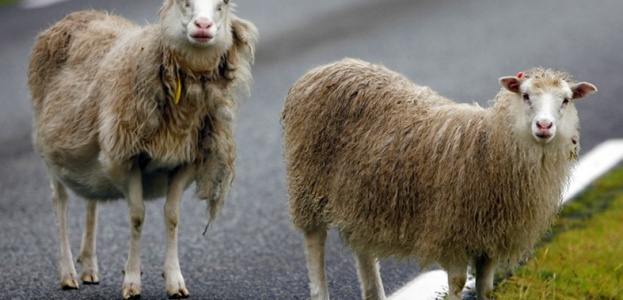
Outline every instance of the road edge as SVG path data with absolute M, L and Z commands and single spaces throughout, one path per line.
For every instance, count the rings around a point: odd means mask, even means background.
M 563 204 L 572 199 L 586 188 L 595 180 L 617 165 L 623 160 L 623 139 L 611 139 L 600 144 L 581 158 L 573 173 L 571 181 L 562 201 Z M 447 289 L 447 273 L 442 270 L 435 270 L 421 274 L 394 293 L 387 299 L 392 300 L 434 300 L 441 296 Z M 476 281 L 472 278 L 467 281 L 466 287 L 474 288 Z

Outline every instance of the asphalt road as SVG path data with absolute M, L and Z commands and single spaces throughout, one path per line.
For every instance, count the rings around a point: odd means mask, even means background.
M 623 93 L 623 1 L 498 1 L 348 0 L 334 1 L 238 0 L 238 14 L 256 23 L 261 33 L 254 71 L 255 82 L 251 97 L 243 105 L 236 137 L 238 142 L 237 176 L 232 197 L 206 235 L 201 234 L 206 224 L 205 203 L 195 201 L 189 189 L 181 206 L 180 259 L 187 286 L 193 299 L 306 299 L 308 295 L 302 238 L 289 224 L 281 147 L 280 111 L 289 86 L 311 67 L 348 56 L 383 64 L 460 102 L 478 102 L 485 107 L 499 89 L 497 79 L 539 65 L 568 71 L 578 80 L 591 82 L 599 88 L 599 94 L 577 103 L 581 121 L 582 149 L 587 151 L 603 140 L 623 137 L 622 107 L 618 99 Z M 121 297 L 122 270 L 127 256 L 129 235 L 126 204 L 121 200 L 100 206 L 98 246 L 101 284 L 74 291 L 61 291 L 56 267 L 57 244 L 48 183 L 44 166 L 32 149 L 30 138 L 31 109 L 26 84 L 28 55 L 36 34 L 71 11 L 92 8 L 109 10 L 141 23 L 155 22 L 160 1 L 82 0 L 65 2 L 45 8 L 27 10 L 16 6 L 0 7 L 0 299 L 112 299 Z M 164 254 L 163 200 L 148 202 L 142 241 L 142 294 L 144 299 L 167 298 L 161 276 Z M 330 291 L 334 299 L 358 299 L 360 294 L 353 257 L 340 242 L 336 232 L 331 232 L 327 249 L 327 268 Z M 416 263 L 385 261 L 381 266 L 387 295 L 419 273 Z M 84 218 L 84 202 L 72 196 L 69 213 L 70 239 L 73 251 L 77 255 Z

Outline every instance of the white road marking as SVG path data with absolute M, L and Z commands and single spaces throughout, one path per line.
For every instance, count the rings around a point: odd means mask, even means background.
M 623 139 L 616 139 L 607 141 L 600 144 L 591 151 L 582 157 L 574 172 L 570 185 L 563 199 L 563 203 L 571 199 L 584 189 L 596 179 L 618 164 L 619 162 L 623 161 Z
M 23 0 L 20 3 L 21 8 L 30 9 L 40 8 L 52 5 L 58 3 L 67 1 L 69 0 Z
M 623 139 L 617 139 L 604 142 L 582 157 L 573 173 L 569 187 L 563 198 L 564 203 L 576 196 L 596 179 L 618 164 L 623 160 Z M 448 290 L 447 281 L 447 273 L 442 270 L 436 270 L 423 273 L 407 284 L 389 297 L 390 300 L 433 300 L 439 298 Z M 474 288 L 475 284 L 475 280 L 471 277 L 466 284 L 466 288 Z
M 435 299 L 443 294 L 447 289 L 447 273 L 441 269 L 424 273 L 414 279 L 389 297 L 390 300 L 424 300 Z

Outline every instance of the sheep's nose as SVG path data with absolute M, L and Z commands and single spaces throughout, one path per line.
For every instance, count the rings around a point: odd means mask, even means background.
M 209 19 L 205 18 L 199 18 L 195 20 L 194 24 L 200 29 L 208 29 L 212 26 L 212 22 Z
M 553 122 L 549 121 L 543 121 L 545 122 L 539 121 L 538 120 L 536 124 L 539 129 L 549 129 L 553 126 Z

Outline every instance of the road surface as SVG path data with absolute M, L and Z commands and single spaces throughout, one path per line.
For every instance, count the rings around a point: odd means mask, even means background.
M 599 88 L 599 94 L 577 103 L 582 123 L 582 148 L 587 151 L 605 139 L 622 137 L 623 122 L 620 98 L 623 93 L 623 37 L 623 1 L 613 0 L 596 2 L 582 1 L 483 1 L 353 0 L 331 1 L 238 0 L 238 14 L 255 22 L 261 33 L 254 71 L 255 84 L 250 98 L 242 105 L 236 137 L 238 143 L 237 176 L 232 197 L 217 222 L 213 223 L 205 236 L 201 235 L 206 224 L 205 203 L 194 201 L 191 188 L 182 203 L 179 248 L 182 271 L 193 299 L 307 299 L 308 295 L 302 238 L 289 224 L 281 147 L 280 111 L 289 86 L 311 67 L 348 56 L 381 63 L 460 102 L 477 102 L 485 106 L 500 88 L 496 79 L 539 65 L 568 71 L 578 80 L 591 82 Z M 33 151 L 30 139 L 31 110 L 26 84 L 28 56 L 36 34 L 72 11 L 92 8 L 109 10 L 143 24 L 155 21 L 160 1 L 83 0 L 63 2 L 41 8 L 27 8 L 17 5 L 0 8 L 0 158 L 0 299 L 112 299 L 121 297 L 122 270 L 127 256 L 129 235 L 126 204 L 121 200 L 100 206 L 98 249 L 101 283 L 95 286 L 83 286 L 77 291 L 61 291 L 56 266 L 57 244 L 48 183 L 43 163 Z M 167 298 L 161 276 L 164 254 L 163 200 L 148 202 L 142 240 L 142 294 L 144 299 Z M 330 291 L 333 299 L 359 299 L 360 294 L 353 257 L 333 231 L 327 243 L 327 269 Z M 389 260 L 382 263 L 382 277 L 388 295 L 420 272 L 415 262 L 396 262 Z M 69 213 L 70 239 L 73 251 L 77 255 L 84 218 L 84 202 L 72 196 Z

